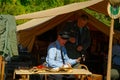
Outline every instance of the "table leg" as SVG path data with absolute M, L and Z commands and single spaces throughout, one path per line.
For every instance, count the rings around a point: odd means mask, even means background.
M 45 80 L 47 80 L 47 74 L 45 74 Z
M 30 75 L 24 74 L 21 75 L 22 79 L 23 80 L 29 80 L 29 76 Z
M 13 76 L 13 80 L 15 79 L 15 72 L 14 70 Z

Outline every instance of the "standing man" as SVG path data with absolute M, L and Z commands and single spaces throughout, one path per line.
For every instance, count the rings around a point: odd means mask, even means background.
M 76 22 L 68 22 L 64 29 L 63 30 L 69 31 L 71 34 L 71 39 L 70 37 L 68 44 L 67 42 L 66 47 L 68 52 L 68 56 L 71 58 L 73 58 L 73 59 L 81 56 L 82 58 L 87 52 L 86 51 L 90 45 L 91 41 L 90 32 L 88 27 L 87 26 L 88 20 L 88 16 L 84 14 L 83 14 L 79 16 Z
M 68 40 L 69 39 L 69 35 L 68 32 L 60 32 L 58 35 L 57 40 L 49 45 L 48 48 L 46 60 L 47 66 L 53 68 L 57 68 L 61 67 L 65 65 L 72 65 L 80 62 L 80 58 L 75 59 L 71 59 L 67 56 L 67 52 L 65 46 L 64 46 Z M 53 79 L 56 80 L 62 80 L 62 75 L 52 75 L 54 76 Z

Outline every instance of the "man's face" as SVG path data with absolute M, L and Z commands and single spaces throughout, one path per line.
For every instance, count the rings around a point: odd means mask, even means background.
M 62 37 L 60 36 L 59 35 L 59 39 L 58 39 L 61 46 L 64 46 L 66 44 L 67 40 L 67 39 L 60 38 Z
M 88 20 L 80 19 L 78 19 L 78 27 L 83 27 L 87 24 Z

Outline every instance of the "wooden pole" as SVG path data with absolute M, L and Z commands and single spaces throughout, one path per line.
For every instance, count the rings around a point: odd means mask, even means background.
M 0 80 L 1 80 L 2 68 L 2 56 L 0 54 Z
M 111 69 L 112 57 L 112 47 L 113 37 L 114 31 L 113 33 L 114 27 L 114 19 L 112 19 L 111 22 L 110 32 L 109 41 L 109 48 L 108 55 L 108 59 L 107 72 L 107 80 L 111 80 Z

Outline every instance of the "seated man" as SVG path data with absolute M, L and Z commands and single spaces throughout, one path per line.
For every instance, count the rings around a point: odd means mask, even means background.
M 57 37 L 57 40 L 49 45 L 48 48 L 46 60 L 47 66 L 51 68 L 57 68 L 61 67 L 65 65 L 72 65 L 80 62 L 80 58 L 76 59 L 71 59 L 67 56 L 67 52 L 65 46 L 64 46 L 68 40 L 69 39 L 69 35 L 68 32 L 67 32 L 63 31 L 65 32 L 60 32 Z M 63 75 L 54 75 L 53 74 L 54 78 L 53 80 L 62 80 Z

